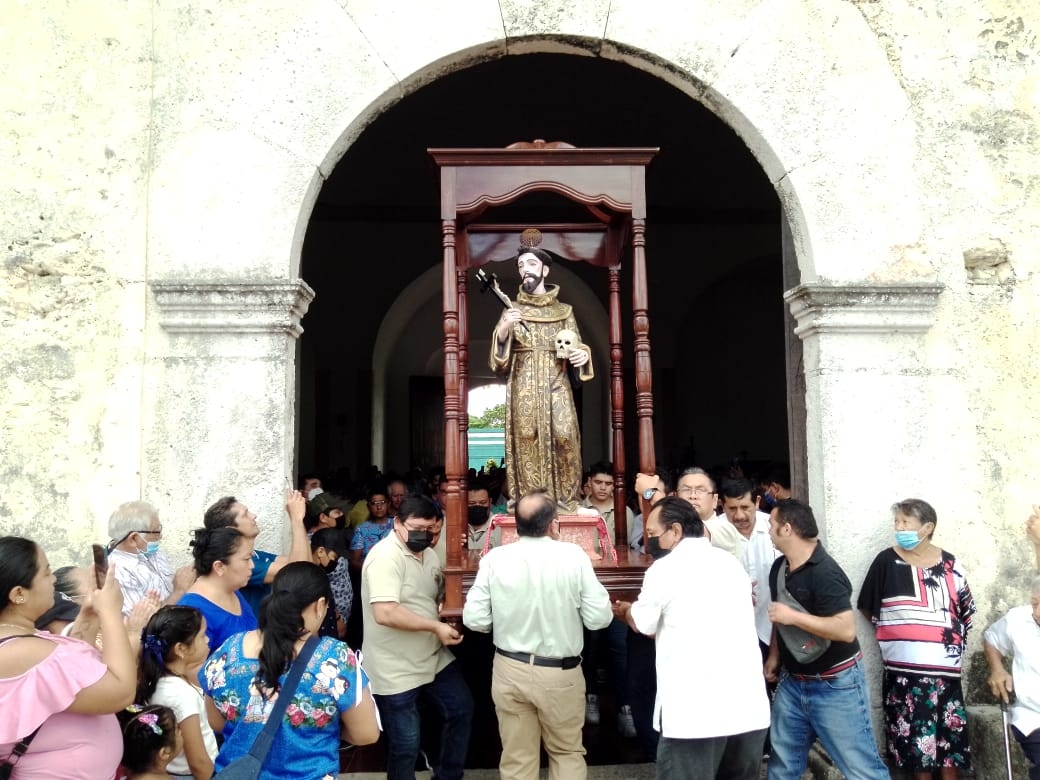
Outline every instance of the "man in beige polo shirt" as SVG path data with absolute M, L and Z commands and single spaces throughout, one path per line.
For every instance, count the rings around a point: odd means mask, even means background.
M 555 540 L 553 526 L 557 523 L 556 504 L 545 492 L 533 492 L 515 504 L 518 541 L 494 548 L 482 559 L 475 581 L 467 596 L 462 622 L 473 631 L 492 632 L 496 650 L 493 667 L 492 691 L 503 747 L 500 763 L 500 777 L 504 780 L 537 780 L 539 773 L 539 742 L 543 742 L 549 759 L 549 778 L 564 780 L 582 780 L 587 776 L 582 737 L 585 709 L 585 682 L 580 668 L 584 626 L 593 631 L 607 626 L 613 618 L 608 592 L 596 578 L 588 555 L 576 545 Z
M 467 754 L 473 708 L 472 697 L 447 646 L 461 643 L 461 634 L 438 618 L 438 600 L 443 578 L 441 563 L 430 547 L 442 515 L 432 500 L 423 496 L 408 496 L 394 520 L 393 531 L 371 549 L 363 564 L 361 590 L 364 625 L 364 662 L 381 715 L 388 748 L 387 771 L 388 780 L 413 780 L 420 747 L 419 699 L 428 700 L 443 718 L 443 729 L 435 777 L 444 780 L 461 779 Z

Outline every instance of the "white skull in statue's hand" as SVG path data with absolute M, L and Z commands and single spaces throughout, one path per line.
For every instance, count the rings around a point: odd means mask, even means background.
M 555 338 L 556 354 L 557 358 L 566 360 L 574 349 L 578 347 L 580 343 L 577 335 L 573 330 L 567 329 L 563 329 L 557 333 Z

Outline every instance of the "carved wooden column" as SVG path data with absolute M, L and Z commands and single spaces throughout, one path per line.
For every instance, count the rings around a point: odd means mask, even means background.
M 638 430 L 639 470 L 644 473 L 655 473 L 656 469 L 653 433 L 653 406 L 651 366 L 645 256 L 645 218 L 633 219 L 633 321 L 635 364 L 636 410 Z
M 456 227 L 454 219 L 442 219 L 443 261 L 443 301 L 445 416 L 445 468 L 447 480 L 444 533 L 448 535 L 446 540 L 459 539 L 462 497 L 459 490 L 459 481 L 461 477 L 463 454 L 460 450 L 459 419 L 460 410 L 459 395 L 459 320 L 456 257 Z M 447 543 L 447 567 L 458 567 L 461 561 L 459 545 Z M 445 608 L 462 609 L 461 594 L 447 589 Z
M 460 245 L 457 250 L 461 261 L 457 274 L 458 297 L 459 335 L 460 342 L 459 351 L 459 448 L 463 462 L 460 474 L 460 485 L 459 490 L 464 500 L 468 500 L 466 496 L 468 489 L 468 351 L 469 336 L 468 331 L 467 276 L 468 264 L 465 260 L 465 247 Z M 449 536 L 448 543 L 453 543 L 453 539 Z M 454 539 L 459 539 L 458 533 Z
M 617 267 L 608 269 L 609 291 L 608 311 L 609 316 L 611 424 L 613 437 L 615 545 L 627 545 L 628 532 L 625 493 L 624 406 L 624 389 L 622 365 L 623 354 L 622 349 L 620 287 L 620 273 Z

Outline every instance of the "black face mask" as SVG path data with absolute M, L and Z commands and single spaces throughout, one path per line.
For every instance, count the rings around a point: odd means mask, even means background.
M 433 536 L 432 532 L 427 530 L 421 531 L 407 530 L 408 537 L 405 543 L 407 548 L 413 552 L 417 553 L 421 552 L 430 546 L 432 542 Z
M 473 505 L 468 507 L 467 521 L 469 525 L 476 526 L 482 525 L 488 520 L 489 512 L 489 508 L 478 505 Z
M 656 560 L 661 558 L 668 554 L 672 550 L 662 548 L 660 544 L 660 537 L 654 537 L 646 536 L 646 550 L 649 555 Z

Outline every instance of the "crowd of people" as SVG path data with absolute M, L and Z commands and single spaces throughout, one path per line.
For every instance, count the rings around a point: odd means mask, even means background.
M 509 500 L 498 474 L 471 474 L 464 548 L 486 549 L 457 626 L 441 620 L 444 591 L 443 474 L 420 486 L 402 479 L 374 480 L 353 508 L 307 474 L 285 500 L 291 541 L 284 554 L 256 550 L 257 516 L 233 496 L 214 501 L 189 539 L 192 564 L 175 570 L 166 554 L 158 511 L 140 500 L 119 506 L 110 518 L 107 557 L 88 567 L 51 571 L 45 550 L 29 538 L 0 538 L 0 778 L 210 778 L 270 738 L 262 778 L 336 778 L 343 746 L 385 741 L 389 779 L 410 778 L 428 762 L 444 780 L 462 778 L 479 709 L 467 680 L 474 657 L 459 654 L 464 639 L 488 635 L 491 698 L 502 746 L 500 776 L 536 779 L 543 748 L 552 778 L 584 778 L 583 727 L 600 722 L 600 691 L 612 687 L 619 735 L 635 739 L 662 778 L 758 778 L 765 758 L 770 779 L 800 779 L 816 739 L 848 778 L 888 778 L 890 767 L 922 777 L 956 777 L 972 767 L 960 668 L 976 608 L 962 564 L 936 541 L 938 518 L 928 502 L 911 498 L 892 505 L 893 544 L 876 554 L 854 604 L 873 624 L 882 659 L 883 750 L 877 751 L 852 599 L 852 583 L 821 543 L 812 507 L 794 495 L 783 468 L 756 480 L 689 467 L 675 476 L 638 474 L 627 519 L 630 548 L 651 558 L 637 599 L 612 601 L 583 549 L 559 540 L 559 506 L 544 490 Z M 1031 764 L 1030 779 L 1040 778 L 1040 576 L 1033 582 L 1032 605 L 1013 609 L 984 632 L 993 695 L 1007 703 L 1014 689 L 1013 730 Z M 587 470 L 582 505 L 614 531 L 613 468 L 604 461 Z M 505 510 L 515 515 L 517 541 L 503 545 L 490 520 Z M 1040 512 L 1034 512 L 1027 529 L 1040 558 Z

